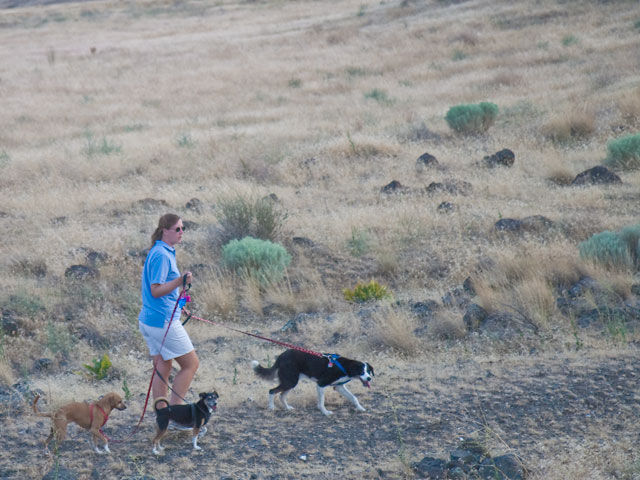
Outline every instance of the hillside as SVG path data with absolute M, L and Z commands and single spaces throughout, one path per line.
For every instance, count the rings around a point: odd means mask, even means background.
M 1 260 L 0 413 L 4 427 L 0 478 L 39 478 L 51 471 L 64 478 L 183 478 L 425 478 L 423 458 L 448 459 L 465 438 L 482 444 L 492 458 L 514 454 L 527 479 L 640 479 L 634 412 L 639 403 L 635 383 L 640 321 L 639 148 L 631 146 L 640 130 L 640 4 L 635 1 L 297 1 L 164 1 L 0 3 L 0 219 L 6 253 Z M 151 367 L 137 323 L 140 271 L 158 218 L 168 210 L 180 214 L 188 230 L 176 253 L 180 269 L 194 271 L 191 310 L 215 325 L 191 320 L 187 328 L 202 362 L 190 394 L 214 388 L 220 393 L 220 407 L 198 453 L 192 453 L 187 435 L 172 434 L 164 457 L 151 455 L 152 415 L 145 417 L 141 430 L 127 437 L 142 412 Z M 271 363 L 283 348 L 225 327 L 370 362 L 377 372 L 371 390 L 351 388 L 368 412 L 358 413 L 333 391 L 326 398 L 335 415 L 325 419 L 316 408 L 315 388 L 308 382 L 290 394 L 294 412 L 266 411 L 268 383 L 253 377 L 250 360 Z M 39 445 L 48 433 L 48 423 L 30 414 L 31 393 L 40 392 L 44 411 L 72 400 L 91 400 L 111 390 L 131 394 L 126 412 L 115 412 L 106 429 L 115 441 L 109 458 L 90 451 L 87 432 L 72 426 L 58 457 L 45 457 Z M 223 245 L 248 231 L 229 208 L 262 207 L 257 221 L 292 256 L 284 277 L 264 285 L 224 265 Z M 450 107 L 482 104 L 496 109 L 476 131 L 456 131 Z M 345 301 L 344 290 L 373 281 L 386 289 L 388 297 L 362 303 Z M 92 379 L 84 366 L 107 354 L 113 364 L 105 380 Z M 624 161 L 615 162 L 613 144 L 637 150 Z

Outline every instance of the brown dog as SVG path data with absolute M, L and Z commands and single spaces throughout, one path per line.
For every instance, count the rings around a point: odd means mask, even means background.
M 66 436 L 67 426 L 70 423 L 75 423 L 91 432 L 92 445 L 97 453 L 110 453 L 108 446 L 108 438 L 102 433 L 101 429 L 107 421 L 110 413 L 113 409 L 123 410 L 127 408 L 122 399 L 118 394 L 112 392 L 105 395 L 95 402 L 90 404 L 83 402 L 75 402 L 62 406 L 53 413 L 43 413 L 38 411 L 37 407 L 37 403 L 40 397 L 36 394 L 32 404 L 34 413 L 38 416 L 52 418 L 51 433 L 44 443 L 47 449 L 51 440 L 55 438 L 55 445 L 57 449 Z M 104 442 L 104 451 L 98 448 L 98 438 Z

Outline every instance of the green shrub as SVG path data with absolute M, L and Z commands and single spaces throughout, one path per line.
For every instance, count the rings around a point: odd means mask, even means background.
M 372 300 L 379 300 L 392 297 L 391 293 L 383 286 L 374 280 L 372 280 L 368 283 L 358 283 L 352 290 L 344 288 L 343 293 L 345 300 L 352 302 L 363 303 Z
M 606 165 L 616 169 L 627 170 L 640 169 L 640 133 L 636 134 L 631 134 L 608 142 L 607 146 L 608 154 L 603 163 Z
M 368 99 L 372 99 L 382 104 L 388 104 L 392 103 L 392 101 L 385 90 L 375 88 L 370 91 L 365 93 L 364 97 Z
M 77 343 L 77 339 L 73 336 L 65 324 L 56 324 L 50 321 L 47 325 L 47 346 L 50 351 L 55 354 L 59 354 L 64 358 L 68 358 L 76 343 Z
M 267 285 L 271 283 L 277 282 L 283 278 L 285 269 L 289 264 L 291 260 L 291 256 L 282 245 L 265 240 L 250 237 L 246 237 L 240 240 L 235 239 L 231 241 L 222 248 L 222 256 L 225 266 L 239 273 L 256 278 L 263 285 Z
M 219 214 L 219 222 L 222 228 L 222 243 L 226 244 L 231 240 L 249 237 L 271 241 L 275 241 L 280 234 L 288 215 L 279 207 L 275 201 L 268 197 L 257 199 L 247 198 L 239 196 L 218 200 Z
M 604 231 L 593 235 L 593 236 L 587 240 L 579 243 L 579 251 L 580 257 L 609 267 L 633 267 L 635 262 L 627 243 L 618 232 Z
M 498 112 L 498 105 L 488 102 L 483 102 L 478 104 L 462 104 L 450 108 L 446 114 L 445 119 L 449 127 L 457 133 L 466 134 L 476 134 L 484 132 L 495 123 Z
M 105 353 L 101 359 L 93 359 L 91 364 L 82 364 L 89 372 L 94 379 L 99 380 L 106 378 L 109 368 L 113 365 L 109 358 L 108 354 Z

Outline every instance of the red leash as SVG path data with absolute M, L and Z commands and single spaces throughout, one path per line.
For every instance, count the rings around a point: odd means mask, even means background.
M 221 323 L 215 322 L 199 317 L 190 314 L 184 307 L 183 310 L 189 317 L 189 318 L 193 318 L 202 322 L 214 325 L 217 325 L 227 329 L 273 343 L 289 348 L 304 352 L 316 356 L 321 357 L 325 357 L 324 354 L 291 344 L 259 335 L 237 329 L 228 326 Z

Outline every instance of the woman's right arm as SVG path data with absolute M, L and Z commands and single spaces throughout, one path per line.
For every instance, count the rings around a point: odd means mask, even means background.
M 185 274 L 169 282 L 162 284 L 152 284 L 150 288 L 151 289 L 151 293 L 154 298 L 158 298 L 166 295 L 170 293 L 177 288 L 182 287 L 183 279 L 185 275 L 187 276 L 186 281 L 187 285 L 191 283 L 192 276 L 192 272 L 185 272 Z

